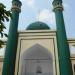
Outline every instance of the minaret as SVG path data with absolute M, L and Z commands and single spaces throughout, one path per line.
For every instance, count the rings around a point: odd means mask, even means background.
M 66 34 L 64 21 L 63 16 L 63 9 L 62 0 L 54 0 L 53 3 L 53 7 L 54 7 L 53 11 L 55 12 L 56 21 L 57 33 L 57 41 L 58 49 L 59 63 L 60 71 L 60 75 L 73 75 L 72 72 L 72 68 L 70 58 L 70 53 L 69 46 L 67 42 L 67 39 Z
M 14 75 L 15 62 L 16 54 L 17 45 L 17 41 L 18 37 L 17 39 L 18 33 L 17 32 L 18 26 L 19 14 L 21 11 L 21 5 L 22 5 L 20 1 L 18 0 L 13 0 L 12 3 L 12 10 L 11 8 L 12 14 L 12 18 L 11 19 L 9 31 L 7 44 L 4 58 L 3 70 L 2 75 Z

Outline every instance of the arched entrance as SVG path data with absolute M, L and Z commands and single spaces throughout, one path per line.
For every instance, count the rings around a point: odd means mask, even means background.
M 21 61 L 22 65 L 21 63 L 21 74 L 19 75 L 53 75 L 53 64 L 52 55 L 47 49 L 42 46 L 38 44 L 37 44 L 33 46 L 32 47 L 25 51 L 26 52 L 22 54 Z

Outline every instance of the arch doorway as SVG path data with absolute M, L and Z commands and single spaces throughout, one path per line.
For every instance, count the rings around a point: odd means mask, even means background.
M 35 45 L 31 47 L 27 50 L 26 49 L 25 53 L 22 54 L 21 61 L 22 65 L 21 63 L 21 70 L 20 75 L 53 75 L 53 64 L 52 55 L 47 49 L 42 46 L 38 44 Z

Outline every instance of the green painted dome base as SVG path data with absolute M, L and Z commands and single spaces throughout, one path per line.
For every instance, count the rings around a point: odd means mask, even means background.
M 46 24 L 42 22 L 38 22 L 40 21 L 32 23 L 25 29 L 28 30 L 43 30 L 50 29 L 50 27 Z

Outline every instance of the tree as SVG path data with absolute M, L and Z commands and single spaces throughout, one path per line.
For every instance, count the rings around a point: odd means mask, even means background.
M 6 29 L 4 22 L 7 21 L 8 22 L 11 17 L 11 12 L 7 10 L 6 11 L 6 6 L 4 4 L 0 3 L 0 34 L 2 39 L 4 35 L 6 38 L 7 36 L 7 35 L 4 31 L 4 29 Z M 4 41 L 0 40 L 0 49 L 4 43 Z

